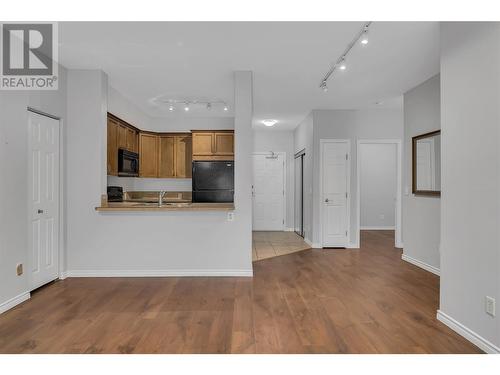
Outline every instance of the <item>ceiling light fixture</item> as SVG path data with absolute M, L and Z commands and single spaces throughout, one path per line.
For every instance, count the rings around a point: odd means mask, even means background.
M 208 102 L 206 106 L 207 110 L 211 110 L 212 108 L 212 106 L 210 102 Z
M 226 104 L 223 109 L 224 111 L 228 111 L 228 108 Z
M 345 57 L 343 57 L 339 65 L 339 69 L 342 70 L 346 70 L 347 66 L 346 67 L 346 62 Z
M 184 107 L 184 111 L 187 111 L 185 112 L 189 111 L 190 107 L 189 109 L 189 104 L 190 103 L 186 102 Z
M 349 53 L 356 43 L 359 41 L 364 45 L 368 43 L 368 39 L 367 36 L 369 28 L 372 22 L 366 22 L 363 26 L 362 30 L 360 30 L 346 48 L 342 54 L 331 67 L 325 75 L 321 81 L 319 86 L 322 90 L 326 92 L 328 88 L 326 84 L 331 75 L 338 69 L 342 70 L 346 70 L 347 67 L 345 63 L 347 57 Z
M 367 45 L 369 41 L 368 38 L 368 28 L 369 27 L 365 26 L 364 31 L 361 37 L 360 43 L 363 45 Z
M 270 127 L 274 126 L 278 121 L 273 119 L 265 119 L 267 120 L 262 120 L 262 122 L 265 126 Z
M 198 99 L 189 100 L 187 99 L 173 99 L 166 95 L 156 97 L 150 100 L 153 104 L 166 106 L 166 109 L 171 112 L 175 111 L 178 108 L 183 108 L 185 112 L 190 111 L 193 107 L 197 110 L 203 108 L 209 111 L 217 109 L 219 111 L 228 111 L 228 106 L 226 102 L 222 100 L 218 99 L 207 100 L 205 99 L 198 100 Z
M 174 111 L 174 107 L 171 103 L 169 106 L 169 110 L 170 112 Z

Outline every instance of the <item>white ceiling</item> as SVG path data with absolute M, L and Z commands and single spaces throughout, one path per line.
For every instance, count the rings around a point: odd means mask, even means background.
M 328 82 L 329 90 L 326 94 L 317 87 L 332 61 L 336 60 L 361 27 L 362 22 L 174 22 L 151 23 L 135 22 L 104 22 L 100 23 L 60 23 L 60 49 L 59 56 L 61 64 L 71 69 L 102 69 L 108 74 L 111 85 L 153 117 L 182 116 L 232 116 L 233 96 L 233 70 L 251 70 L 254 74 L 254 127 L 261 127 L 260 120 L 268 118 L 279 120 L 276 129 L 293 129 L 313 109 L 348 109 L 401 106 L 400 94 L 439 72 L 439 24 L 435 22 L 374 22 L 370 29 L 370 43 L 366 46 L 356 45 L 348 57 L 348 70 L 334 73 Z M 225 114 L 220 106 L 209 112 L 204 108 L 192 108 L 187 115 L 180 109 L 173 114 L 150 102 L 157 96 L 186 100 L 224 100 L 231 109 Z

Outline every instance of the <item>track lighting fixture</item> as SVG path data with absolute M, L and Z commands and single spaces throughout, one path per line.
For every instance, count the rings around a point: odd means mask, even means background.
M 184 112 L 189 112 L 193 106 L 196 111 L 202 108 L 206 109 L 208 111 L 214 110 L 228 112 L 228 106 L 226 102 L 222 100 L 218 99 L 209 100 L 203 99 L 199 100 L 197 99 L 189 100 L 184 98 L 180 99 L 173 99 L 166 95 L 162 95 L 149 100 L 153 105 L 164 105 L 169 112 L 173 112 L 177 109 L 183 108 Z
M 262 120 L 262 122 L 265 126 L 270 127 L 274 126 L 277 122 L 277 120 L 271 119 L 265 119 L 267 120 Z
M 366 22 L 363 27 L 354 38 L 348 45 L 341 56 L 339 57 L 322 79 L 319 86 L 325 93 L 328 89 L 327 82 L 331 75 L 338 69 L 343 71 L 347 69 L 346 61 L 348 54 L 358 41 L 363 45 L 368 44 L 368 31 L 370 26 L 372 22 Z

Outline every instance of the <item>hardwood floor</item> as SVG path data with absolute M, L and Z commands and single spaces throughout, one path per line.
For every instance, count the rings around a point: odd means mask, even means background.
M 480 350 L 436 320 L 439 281 L 438 277 L 401 260 L 401 251 L 393 248 L 393 232 L 367 231 L 362 233 L 362 250 L 309 250 L 260 261 L 254 263 L 255 278 L 71 278 L 48 285 L 33 294 L 32 299 L 0 316 L 0 353 L 479 353 Z
M 285 255 L 308 249 L 311 247 L 303 240 L 304 239 L 293 232 L 273 231 L 253 231 L 253 239 L 252 260 L 255 261 L 266 259 L 278 256 Z

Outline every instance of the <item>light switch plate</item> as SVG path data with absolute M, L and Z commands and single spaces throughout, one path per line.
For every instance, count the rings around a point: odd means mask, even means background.
M 234 212 L 228 212 L 227 217 L 227 221 L 234 221 Z
M 18 276 L 22 275 L 23 273 L 23 264 L 17 264 L 16 267 L 16 272 Z
M 486 313 L 494 317 L 495 315 L 495 300 L 493 297 L 487 296 L 486 295 L 485 302 L 485 307 Z

